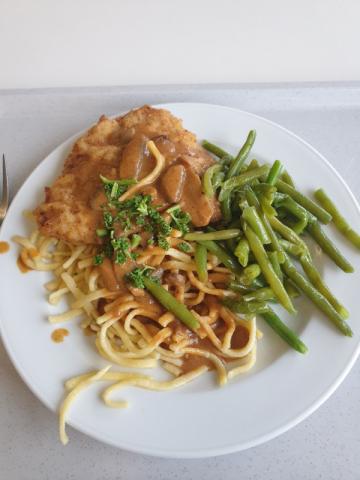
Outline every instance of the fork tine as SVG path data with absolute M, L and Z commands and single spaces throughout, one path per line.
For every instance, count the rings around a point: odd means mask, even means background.
M 0 210 L 2 210 L 4 216 L 8 207 L 9 198 L 8 185 L 8 180 L 6 166 L 5 156 L 3 153 L 2 162 L 2 173 L 3 177 L 2 186 L 2 197 L 0 205 Z

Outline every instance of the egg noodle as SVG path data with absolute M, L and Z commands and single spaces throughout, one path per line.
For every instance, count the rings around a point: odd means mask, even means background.
M 55 277 L 45 285 L 50 305 L 57 305 L 63 297 L 69 297 L 69 308 L 64 313 L 48 316 L 50 324 L 62 324 L 81 317 L 81 327 L 87 335 L 94 335 L 97 350 L 106 360 L 121 367 L 137 369 L 151 369 L 161 365 L 171 376 L 171 380 L 159 381 L 139 371 L 112 371 L 110 365 L 98 371 L 92 371 L 68 380 L 65 384 L 67 394 L 59 410 L 60 438 L 64 445 L 69 441 L 65 431 L 65 419 L 70 405 L 80 391 L 92 383 L 100 380 L 112 382 L 102 393 L 102 399 L 109 407 L 127 407 L 127 402 L 113 399 L 113 392 L 127 386 L 134 386 L 150 390 L 163 391 L 174 389 L 188 383 L 211 369 L 215 369 L 219 385 L 224 385 L 230 379 L 249 370 L 256 362 L 256 339 L 261 337 L 261 332 L 257 331 L 255 316 L 246 320 L 240 318 L 222 305 L 219 300 L 233 294 L 226 286 L 231 276 L 229 270 L 221 266 L 217 257 L 209 253 L 207 261 L 208 280 L 205 284 L 198 280 L 194 258 L 194 243 L 188 242 L 189 252 L 185 253 L 178 249 L 181 233 L 173 230 L 168 240 L 170 247 L 167 251 L 153 245 L 138 251 L 137 265 L 145 264 L 162 270 L 162 286 L 173 294 L 176 299 L 187 306 L 200 323 L 200 327 L 195 334 L 183 326 L 172 313 L 165 311 L 156 301 L 144 301 L 145 292 L 140 289 L 130 287 L 128 293 L 109 291 L 104 287 L 99 269 L 92 261 L 98 247 L 72 245 L 56 239 L 44 236 L 36 229 L 28 238 L 17 236 L 13 239 L 21 246 L 20 261 L 30 270 L 51 271 Z M 240 332 L 242 335 L 241 347 L 234 346 L 234 339 Z

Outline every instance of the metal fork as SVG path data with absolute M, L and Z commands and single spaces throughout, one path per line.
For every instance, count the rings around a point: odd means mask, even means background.
M 2 197 L 0 203 L 0 225 L 4 219 L 8 209 L 9 203 L 8 181 L 6 166 L 5 156 L 3 153 L 2 162 L 2 173 L 3 177 L 2 182 Z

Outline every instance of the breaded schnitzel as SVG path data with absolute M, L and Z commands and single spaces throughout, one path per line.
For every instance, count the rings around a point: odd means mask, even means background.
M 182 127 L 182 122 L 165 110 L 145 106 L 114 119 L 102 116 L 96 125 L 76 141 L 65 163 L 62 174 L 51 187 L 45 187 L 45 201 L 34 211 L 42 234 L 60 239 L 73 244 L 95 244 L 100 242 L 95 229 L 100 226 L 102 218 L 102 206 L 106 201 L 100 175 L 113 179 L 133 178 L 139 181 L 153 169 L 155 160 L 146 148 L 147 141 L 152 139 L 165 158 L 166 164 L 162 173 L 154 184 L 145 186 L 142 191 L 151 195 L 154 203 L 163 206 L 178 203 L 184 211 L 189 213 L 195 226 L 204 226 L 220 215 L 217 203 L 202 193 L 201 177 L 205 170 L 213 163 L 213 159 L 196 141 L 196 136 Z

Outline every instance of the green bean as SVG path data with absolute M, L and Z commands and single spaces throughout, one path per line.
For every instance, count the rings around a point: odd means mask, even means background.
M 305 354 L 308 350 L 307 346 L 302 342 L 295 332 L 294 332 L 282 322 L 280 318 L 276 314 L 273 310 L 268 307 L 268 311 L 261 314 L 261 315 L 268 325 L 290 346 L 294 349 L 300 353 Z
M 307 280 L 299 273 L 291 262 L 288 257 L 287 257 L 282 267 L 285 273 L 295 284 L 327 317 L 344 335 L 352 337 L 353 333 L 350 327 L 346 322 L 323 295 Z
M 114 184 L 118 184 L 120 186 L 128 186 L 136 184 L 138 182 L 134 179 L 120 179 L 116 180 L 112 179 L 108 179 L 108 178 L 100 174 L 100 179 L 102 180 L 103 184 L 114 186 Z
M 184 237 L 185 240 L 193 241 L 212 240 L 223 240 L 230 239 L 238 237 L 241 233 L 239 229 L 229 229 L 225 230 L 218 230 L 214 232 L 204 233 L 199 232 L 195 232 L 187 233 Z
M 289 173 L 285 170 L 280 177 L 281 180 L 285 183 L 289 185 L 294 188 L 295 188 L 295 185 L 293 180 Z
M 260 183 L 253 186 L 253 189 L 256 194 L 261 194 L 268 200 L 272 202 L 274 198 L 274 194 L 277 192 L 276 187 L 273 186 L 265 183 Z
M 276 251 L 281 251 L 281 247 L 278 239 L 270 224 L 269 220 L 263 212 L 259 201 L 257 197 L 250 186 L 245 186 L 245 192 L 246 198 L 250 206 L 254 206 L 264 225 L 270 238 L 271 242 L 272 249 Z
M 236 248 L 237 244 L 237 240 L 233 238 L 234 239 L 229 239 L 225 241 L 226 248 L 231 252 L 234 252 Z
M 243 226 L 243 231 L 249 243 L 250 248 L 254 255 L 263 273 L 265 278 L 274 292 L 279 301 L 284 307 L 287 310 L 291 313 L 295 313 L 295 310 L 289 297 L 281 281 L 276 274 L 261 242 L 252 229 L 244 221 Z
M 234 238 L 227 239 L 224 243 L 225 243 L 226 247 L 230 252 L 234 252 L 238 242 L 242 235 L 241 230 L 240 233 L 238 237 Z M 229 224 L 227 226 L 228 229 L 232 229 L 236 228 L 239 229 L 240 227 L 240 220 L 236 219 L 237 220 L 234 220 Z
M 314 220 L 309 222 L 307 229 L 311 235 L 318 244 L 322 249 L 334 262 L 337 266 L 347 273 L 352 273 L 354 270 L 353 266 L 347 260 L 341 253 L 338 249 L 327 236 L 322 229 L 318 221 Z
M 287 195 L 281 194 L 276 194 L 274 200 L 274 204 L 278 207 L 283 207 L 287 210 L 297 218 L 300 220 L 296 223 L 292 229 L 298 234 L 302 233 L 308 224 L 309 214 L 306 209 L 305 209 L 294 200 L 294 199 Z
M 234 252 L 235 256 L 237 257 L 240 264 L 244 267 L 246 267 L 248 263 L 249 258 L 249 254 L 250 248 L 247 240 L 243 238 L 242 238 L 237 245 Z
M 252 292 L 247 293 L 242 296 L 243 300 L 248 301 L 255 301 L 262 302 L 275 299 L 275 296 L 271 288 L 267 287 L 263 287 Z
M 237 198 L 238 204 L 240 211 L 244 210 L 245 208 L 249 206 L 249 205 L 245 196 L 240 191 L 240 195 L 238 199 Z
M 252 278 L 252 280 L 253 280 L 258 277 L 261 273 L 261 270 L 258 264 L 254 263 L 250 265 L 249 265 L 245 268 L 244 269 L 243 274 L 247 276 L 248 277 Z
M 296 298 L 300 296 L 300 292 L 293 282 L 288 278 L 286 276 L 284 279 L 284 285 L 291 299 L 292 298 Z
M 227 253 L 232 256 L 232 250 L 228 248 L 227 244 L 225 243 L 228 241 L 219 241 L 221 240 L 214 242 L 218 245 Z M 217 232 L 216 228 L 213 227 L 209 225 L 205 228 L 206 233 Z
M 269 168 L 267 165 L 263 165 L 263 166 L 253 170 L 245 172 L 238 176 L 225 181 L 222 185 L 220 192 L 218 199 L 219 198 L 223 219 L 226 223 L 230 222 L 232 217 L 231 202 L 231 195 L 233 190 L 241 187 L 247 183 L 256 180 L 258 176 L 261 176 L 262 172 Z
M 99 237 L 104 237 L 108 235 L 108 230 L 104 229 L 96 229 L 96 235 Z
M 329 302 L 340 315 L 343 319 L 347 319 L 349 316 L 347 309 L 340 303 L 332 293 L 324 281 L 310 258 L 303 254 L 300 258 L 300 262 L 305 273 L 310 281 L 313 285 Z
M 217 243 L 213 241 L 207 240 L 209 241 L 198 241 L 201 245 L 205 246 L 207 250 L 215 255 L 220 261 L 223 265 L 236 274 L 241 274 L 242 270 L 240 266 L 237 261 L 236 257 L 228 253 L 221 247 Z
M 226 157 L 230 157 L 233 158 L 230 154 L 221 148 L 214 144 L 206 140 L 205 139 L 202 143 L 203 148 L 212 153 L 216 156 L 220 158 Z
M 221 187 L 225 177 L 225 173 L 222 171 L 218 171 L 220 172 L 215 172 L 212 179 L 212 183 L 213 191 L 216 192 L 219 187 Z
M 252 286 L 247 286 L 241 283 L 237 280 L 232 280 L 227 287 L 234 291 L 242 294 L 242 298 L 246 301 L 266 301 L 277 302 L 274 294 L 272 290 L 268 287 L 257 277 L 251 285 Z M 299 297 L 300 293 L 296 286 L 289 279 L 285 277 L 283 282 L 286 290 L 291 298 L 295 298 Z
M 303 253 L 304 255 L 304 249 L 299 244 L 295 244 L 286 240 L 280 239 L 279 242 L 286 252 L 296 257 L 300 257 Z
M 254 290 L 251 286 L 247 286 L 243 284 L 239 281 L 239 278 L 233 280 L 232 279 L 228 285 L 228 288 L 233 291 L 244 294 L 248 293 Z
M 206 170 L 203 176 L 202 183 L 203 191 L 207 197 L 211 197 L 210 198 L 214 197 L 215 193 L 212 182 L 214 174 L 220 172 L 222 168 L 222 165 L 218 164 L 213 164 Z
M 221 211 L 224 222 L 226 223 L 230 222 L 232 218 L 231 203 L 231 193 L 232 192 L 228 191 L 224 194 L 222 201 L 220 203 Z M 220 194 L 221 192 L 223 190 L 220 190 Z
M 207 262 L 207 250 L 205 246 L 198 244 L 196 244 L 194 257 L 199 280 L 204 283 L 206 283 L 208 279 Z
M 263 224 L 257 212 L 255 207 L 245 207 L 242 216 L 244 219 L 254 231 L 259 238 L 263 244 L 267 244 L 272 243 Z
M 223 201 L 226 195 L 232 192 L 235 188 L 239 188 L 252 181 L 260 177 L 268 172 L 269 168 L 266 164 L 260 167 L 246 172 L 240 175 L 231 177 L 226 180 L 223 184 L 222 188 L 219 195 L 219 201 Z
M 308 221 L 308 216 L 305 216 L 301 218 L 297 221 L 293 221 L 291 217 L 287 216 L 283 218 L 286 223 L 293 231 L 299 235 L 301 235 L 306 228 Z
M 239 277 L 240 282 L 247 286 L 250 286 L 257 277 L 261 274 L 261 270 L 258 264 L 252 264 L 248 266 L 247 266 Z
M 253 288 L 257 289 L 262 288 L 268 285 L 267 284 L 267 283 L 263 275 L 263 273 L 256 278 L 254 280 L 252 284 L 251 283 L 251 288 Z
M 143 281 L 146 288 L 165 309 L 172 313 L 182 322 L 188 327 L 193 330 L 197 330 L 200 325 L 198 321 L 195 316 L 191 313 L 183 303 L 181 303 L 159 284 L 155 281 L 149 277 L 144 277 Z
M 280 161 L 279 160 L 275 160 L 268 174 L 266 181 L 266 183 L 271 185 L 275 185 L 277 180 L 279 177 L 282 171 L 283 167 Z
M 288 195 L 294 199 L 298 203 L 307 210 L 318 218 L 322 223 L 327 224 L 331 221 L 332 217 L 329 213 L 310 199 L 291 186 L 279 179 L 276 181 L 276 186 L 280 192 Z
M 285 253 L 282 249 L 281 251 L 277 251 L 276 253 L 277 255 L 278 261 L 280 264 L 284 263 L 285 259 Z
M 272 228 L 279 233 L 282 237 L 291 242 L 297 245 L 302 248 L 304 252 L 310 255 L 310 253 L 307 246 L 303 240 L 290 228 L 285 225 L 274 216 L 268 216 L 269 222 Z
M 256 159 L 252 159 L 249 164 L 246 168 L 246 171 L 249 171 L 259 167 L 260 166 L 258 161 Z
M 278 256 L 278 252 L 273 251 L 268 253 L 268 256 L 273 268 L 275 273 L 279 278 L 282 282 L 283 280 L 283 276 L 280 265 Z
M 259 194 L 258 196 L 261 207 L 264 213 L 268 216 L 275 216 L 277 212 L 276 211 L 272 205 L 272 201 L 268 200 L 263 194 Z
M 261 314 L 268 311 L 268 307 L 265 302 L 252 302 L 240 301 L 227 298 L 222 301 L 223 305 L 224 305 L 235 313 L 242 315 Z
M 238 174 L 242 165 L 243 165 L 247 158 L 254 143 L 256 136 L 256 131 L 251 129 L 244 144 L 239 151 L 237 155 L 230 164 L 230 167 L 227 176 L 228 179 L 233 177 Z
M 277 218 L 281 220 L 286 220 L 288 218 L 288 214 L 289 212 L 285 209 L 281 207 L 277 207 L 276 210 L 277 214 Z
M 250 206 L 254 206 L 257 210 L 258 214 L 260 214 L 261 210 L 261 206 L 256 194 L 255 193 L 253 189 L 248 185 L 247 184 L 244 188 L 245 196 L 246 200 Z
M 334 224 L 347 240 L 348 240 L 356 247 L 360 250 L 360 236 L 357 232 L 352 229 L 346 220 L 339 211 L 335 205 L 323 189 L 319 189 L 314 193 L 315 197 L 324 209 L 332 216 Z

